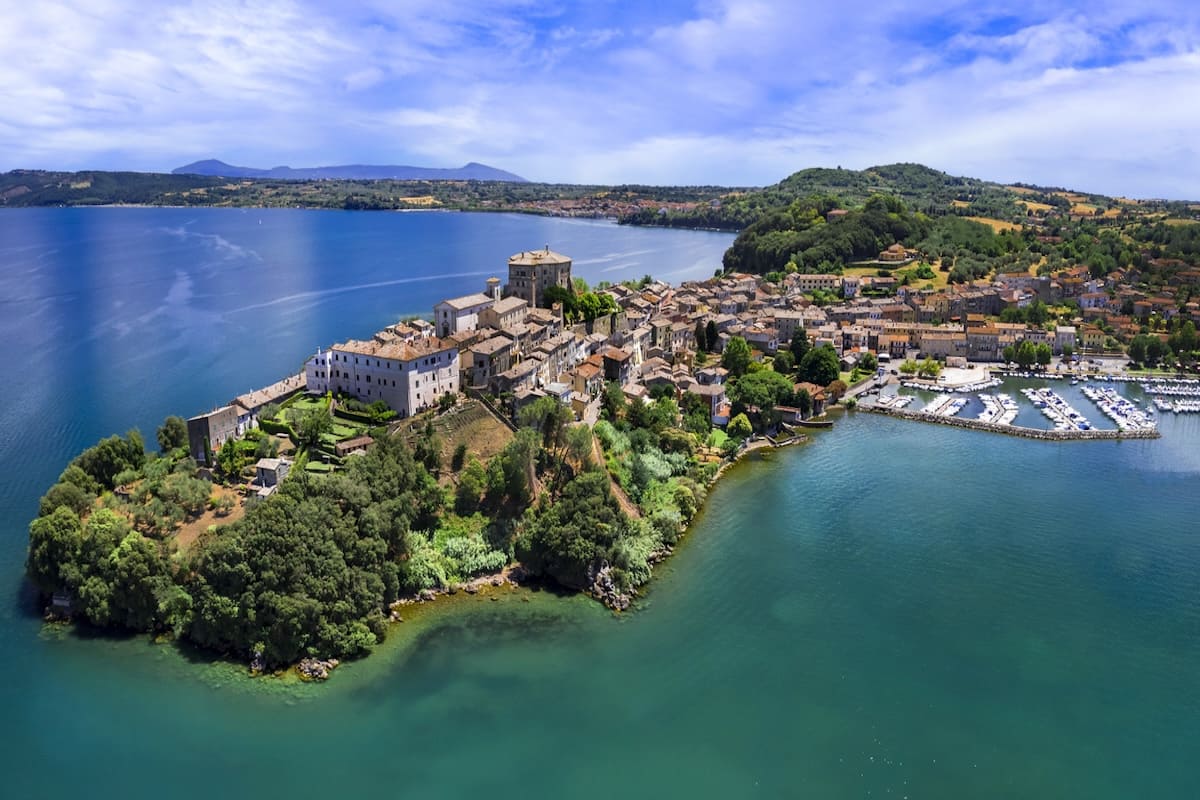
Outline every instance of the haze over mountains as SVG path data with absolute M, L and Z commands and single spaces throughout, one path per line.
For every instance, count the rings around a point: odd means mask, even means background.
M 215 159 L 206 159 L 173 169 L 171 174 L 211 176 L 234 178 L 265 178 L 291 180 L 341 179 L 346 180 L 458 180 L 528 182 L 524 177 L 480 163 L 471 162 L 459 168 L 436 168 L 399 165 L 347 165 L 300 168 L 281 166 L 265 169 L 231 165 Z

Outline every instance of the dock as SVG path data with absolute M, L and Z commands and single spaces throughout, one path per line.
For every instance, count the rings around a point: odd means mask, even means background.
M 1116 440 L 1131 439 L 1156 439 L 1162 437 L 1157 428 L 1129 430 L 1104 430 L 1090 429 L 1044 430 L 965 418 L 928 414 L 924 412 L 862 404 L 856 410 L 904 419 L 942 424 L 957 427 L 1047 441 Z

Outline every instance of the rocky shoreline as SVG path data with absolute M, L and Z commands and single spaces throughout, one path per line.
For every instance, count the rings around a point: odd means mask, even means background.
M 1047 430 L 985 422 L 978 420 L 927 414 L 920 411 L 913 411 L 862 404 L 858 406 L 858 410 L 892 417 L 1020 437 L 1048 441 L 1109 440 L 1138 439 L 1156 439 L 1162 437 L 1158 430 L 1134 430 L 1130 431 L 1110 430 Z

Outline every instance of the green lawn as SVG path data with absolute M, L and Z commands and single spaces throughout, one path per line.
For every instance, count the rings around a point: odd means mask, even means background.
M 324 398 L 320 397 L 314 397 L 302 396 L 293 401 L 287 408 L 294 409 L 299 413 L 303 413 L 312 410 L 322 410 L 328 407 Z

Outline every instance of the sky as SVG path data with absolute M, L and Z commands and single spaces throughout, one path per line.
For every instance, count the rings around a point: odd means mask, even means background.
M 1085 2 L 910 0 L 811 2 L 804 0 L 683 0 L 556 2 L 537 0 L 200 0 L 0 0 L 0 168 L 167 170 L 205 157 L 255 167 L 365 163 L 452 167 L 476 160 L 541 182 L 766 185 L 810 166 L 863 167 L 916 161 L 954 174 L 1007 182 L 1021 181 L 1133 197 L 1200 198 L 1200 9 L 1192 2 L 1089 0 Z

